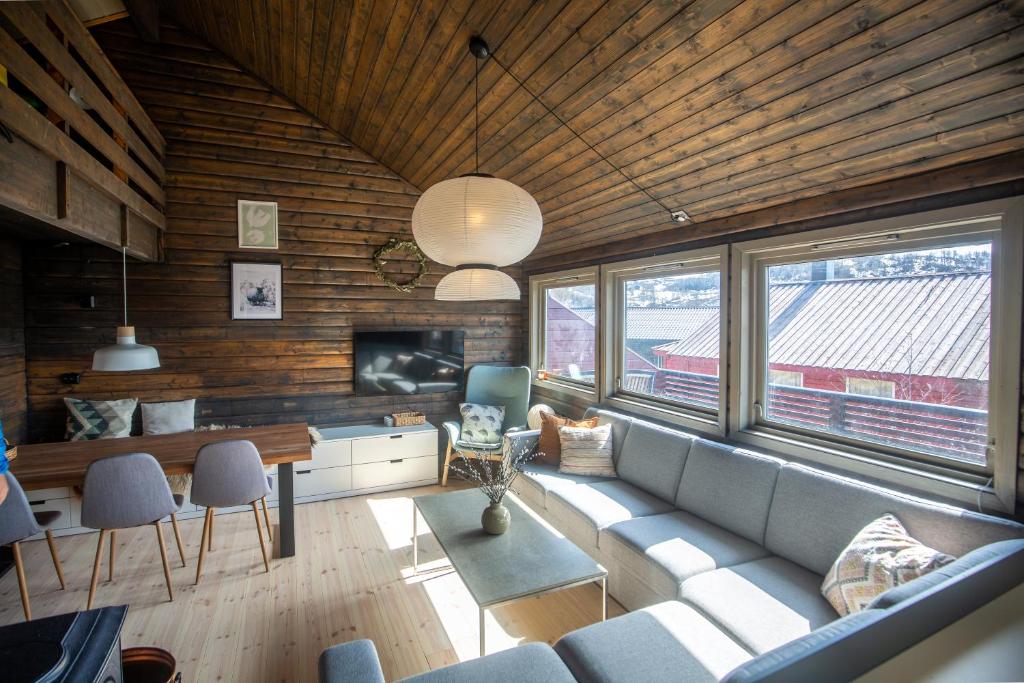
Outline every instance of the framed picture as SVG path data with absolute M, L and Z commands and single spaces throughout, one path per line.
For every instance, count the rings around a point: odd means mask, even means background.
M 238 244 L 240 248 L 255 249 L 278 249 L 278 217 L 277 202 L 272 202 L 245 200 L 237 200 L 238 220 Z
M 233 320 L 281 320 L 283 316 L 282 265 L 278 263 L 231 262 L 231 316 Z

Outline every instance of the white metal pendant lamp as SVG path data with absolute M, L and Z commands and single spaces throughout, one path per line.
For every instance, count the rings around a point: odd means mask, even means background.
M 127 308 L 126 249 L 122 247 L 122 276 L 124 315 L 124 326 L 117 326 L 117 336 L 115 345 L 100 348 L 94 352 L 92 370 L 97 371 L 130 371 L 151 369 L 160 367 L 158 352 L 153 347 L 136 343 L 135 328 L 128 325 Z
M 530 194 L 513 183 L 479 172 L 479 94 L 478 90 L 479 62 L 491 55 L 487 45 L 480 37 L 472 37 L 469 45 L 470 51 L 478 61 L 474 84 L 476 91 L 475 118 L 475 150 L 476 172 L 440 182 L 427 189 L 416 203 L 412 217 L 412 229 L 415 240 L 425 255 L 439 263 L 455 267 L 455 271 L 442 278 L 435 290 L 435 299 L 453 301 L 520 299 L 518 283 L 497 268 L 521 261 L 535 248 L 540 237 L 543 223 L 539 206 Z

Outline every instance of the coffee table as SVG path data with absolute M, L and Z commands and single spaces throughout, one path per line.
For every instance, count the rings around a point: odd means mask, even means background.
M 602 589 L 601 619 L 607 618 L 607 571 L 582 550 L 535 517 L 510 493 L 503 502 L 512 515 L 508 532 L 498 536 L 487 534 L 481 527 L 481 513 L 490 501 L 477 488 L 461 491 L 413 497 L 413 569 L 418 574 L 418 516 L 422 516 L 478 606 L 480 655 L 485 655 L 485 614 L 488 609 L 524 598 L 600 581 Z

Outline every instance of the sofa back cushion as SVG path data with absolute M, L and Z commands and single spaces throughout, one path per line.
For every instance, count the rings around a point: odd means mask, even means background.
M 696 437 L 685 433 L 634 420 L 627 433 L 616 466 L 618 477 L 669 503 L 674 501 L 686 458 L 691 446 Z
M 613 460 L 617 462 L 630 427 L 633 422 L 632 418 L 621 414 L 597 408 L 591 407 L 586 410 L 584 415 L 584 419 L 589 419 L 594 417 L 598 417 L 598 425 L 601 426 L 608 424 L 612 425 L 613 445 Z
M 780 472 L 768 517 L 765 545 L 768 550 L 822 575 L 828 571 L 840 553 L 864 526 L 886 513 L 894 514 L 911 536 L 928 546 L 957 557 L 986 544 L 1009 539 L 1024 537 L 1024 526 L 1010 521 L 928 501 L 796 464 L 785 464 Z
M 691 513 L 763 546 L 769 511 L 779 472 L 783 464 L 781 460 L 698 438 L 689 449 L 675 501 L 676 507 Z

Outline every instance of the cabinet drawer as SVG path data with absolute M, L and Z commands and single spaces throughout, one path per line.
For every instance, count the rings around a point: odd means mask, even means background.
M 353 440 L 352 445 L 352 465 L 369 463 L 384 462 L 400 459 L 416 458 L 431 455 L 437 457 L 437 431 L 428 431 Z
M 68 498 L 54 498 L 56 499 L 31 501 L 30 506 L 33 513 L 37 513 L 47 511 L 58 511 L 62 513 L 60 518 L 49 527 L 54 530 L 68 528 L 72 526 L 71 511 L 71 500 Z
M 52 488 L 25 491 L 26 498 L 31 502 L 37 501 L 41 501 L 71 497 L 71 489 L 67 487 Z
M 325 441 L 318 444 L 313 448 L 311 468 L 322 468 L 348 466 L 352 464 L 352 440 L 340 440 L 338 441 Z M 306 463 L 297 463 L 298 466 Z
M 353 488 L 358 489 L 392 485 L 410 482 L 436 479 L 438 466 L 437 455 L 418 457 L 396 460 L 352 465 L 352 482 Z
M 294 480 L 294 495 L 297 497 L 321 495 L 336 492 L 349 491 L 352 487 L 352 467 L 335 467 L 304 470 L 296 470 Z

